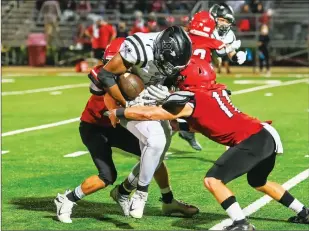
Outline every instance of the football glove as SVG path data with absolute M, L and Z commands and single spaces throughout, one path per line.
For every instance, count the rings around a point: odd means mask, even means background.
M 126 107 L 141 106 L 145 106 L 154 105 L 156 104 L 156 100 L 152 98 L 150 94 L 149 94 L 147 89 L 144 89 L 134 100 L 128 101 L 126 103 Z
M 236 53 L 237 61 L 237 63 L 241 65 L 242 64 L 246 61 L 247 52 L 239 51 Z

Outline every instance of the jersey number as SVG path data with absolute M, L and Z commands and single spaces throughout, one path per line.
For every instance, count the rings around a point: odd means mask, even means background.
M 217 103 L 218 103 L 220 108 L 229 118 L 233 117 L 233 111 L 232 113 L 229 109 L 224 103 L 221 99 L 219 94 L 217 92 L 213 92 L 212 97 L 216 99 Z M 225 97 L 229 105 L 233 107 L 234 111 L 240 113 L 240 112 L 232 103 L 228 95 L 227 91 L 223 90 L 222 91 L 222 96 Z
M 202 49 L 196 49 L 195 51 L 194 49 L 193 55 L 198 56 L 200 55 L 200 59 L 205 59 L 206 55 L 206 50 Z

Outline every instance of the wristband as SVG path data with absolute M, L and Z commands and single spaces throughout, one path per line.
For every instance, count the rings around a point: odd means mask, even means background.
M 125 118 L 125 108 L 118 108 L 120 109 L 116 109 L 116 117 L 120 119 L 121 118 Z

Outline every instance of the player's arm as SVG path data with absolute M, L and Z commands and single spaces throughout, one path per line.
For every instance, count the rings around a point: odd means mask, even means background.
M 118 86 L 116 81 L 119 75 L 124 73 L 132 66 L 137 63 L 137 54 L 134 46 L 126 39 L 121 46 L 120 51 L 101 69 L 97 76 L 92 76 L 94 75 L 89 76 L 92 82 L 99 88 L 103 89 L 107 92 L 124 107 L 126 106 L 126 101 L 121 92 Z M 132 51 L 128 56 L 128 50 Z

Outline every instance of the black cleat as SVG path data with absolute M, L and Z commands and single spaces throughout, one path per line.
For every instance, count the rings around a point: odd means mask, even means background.
M 255 230 L 255 227 L 253 225 L 246 221 L 242 222 L 240 222 L 234 221 L 232 225 L 224 227 L 223 231 L 224 230 Z
M 200 151 L 202 150 L 202 146 L 196 141 L 195 137 L 195 133 L 184 131 L 180 131 L 179 133 L 179 137 L 187 141 L 193 149 Z
M 288 222 L 294 223 L 305 224 L 309 224 L 309 209 L 305 209 L 305 213 L 304 215 L 306 216 L 302 216 L 299 214 L 296 216 L 290 217 L 288 220 Z

